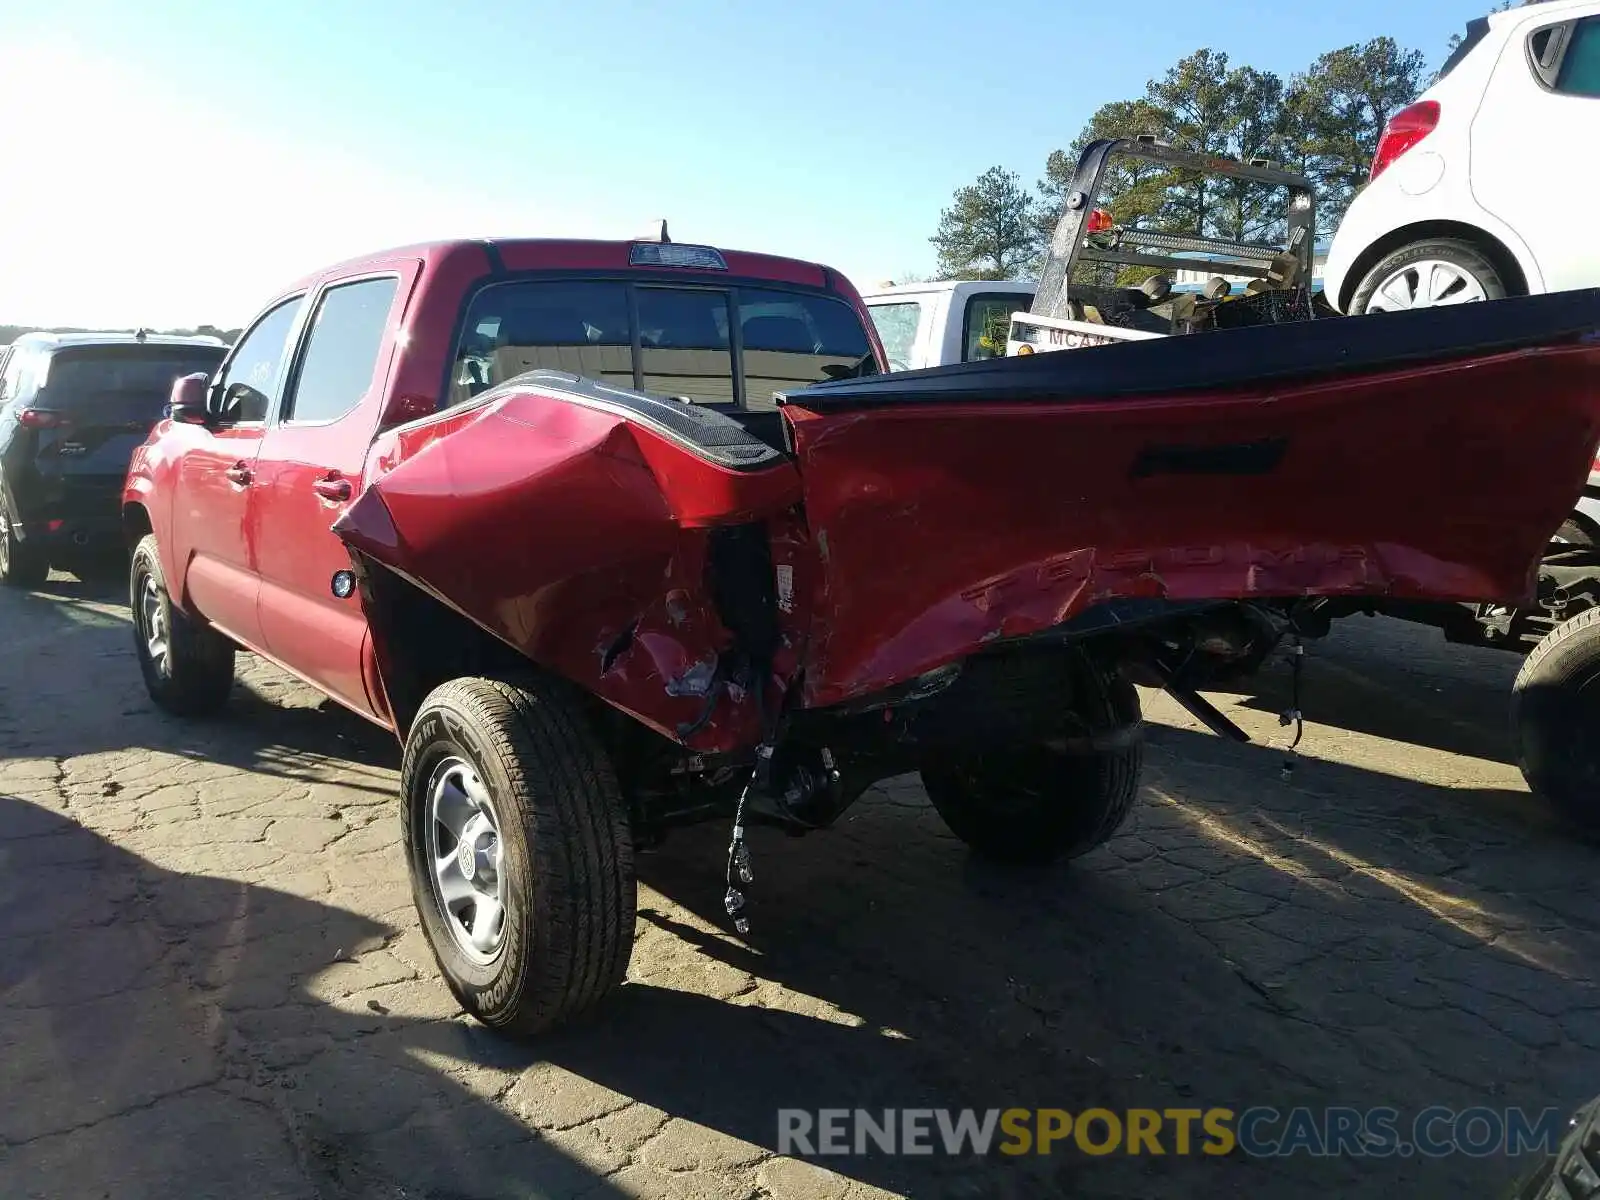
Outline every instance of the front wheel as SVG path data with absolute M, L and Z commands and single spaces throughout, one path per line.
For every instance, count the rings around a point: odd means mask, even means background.
M 1587 835 L 1600 836 L 1600 703 L 1600 608 L 1592 608 L 1556 626 L 1533 650 L 1523 664 L 1514 685 L 1511 710 L 1513 730 L 1520 768 L 1531 789 L 1554 805 L 1563 818 Z
M 625 979 L 636 924 L 633 843 L 625 804 L 612 765 L 573 693 L 562 682 L 533 677 L 516 681 L 466 677 L 440 685 L 423 703 L 408 735 L 401 771 L 403 829 L 415 904 L 446 984 L 467 1011 L 485 1024 L 531 1035 L 587 1012 Z
M 1084 660 L 1076 674 L 1074 709 L 1084 735 L 1065 745 L 1048 742 L 960 754 L 934 754 L 920 766 L 927 795 L 949 829 L 979 854 L 1000 862 L 1033 865 L 1080 856 L 1109 840 L 1125 820 L 1137 794 L 1142 764 L 1141 710 L 1135 687 L 1118 673 Z
M 1426 239 L 1403 247 L 1386 256 L 1367 273 L 1353 295 L 1349 311 L 1353 315 L 1418 309 L 1504 298 L 1510 293 L 1496 266 L 1472 243 L 1456 239 Z
M 132 553 L 129 570 L 130 600 L 135 638 L 135 652 L 147 690 L 155 704 L 179 716 L 195 717 L 213 715 L 224 706 L 232 687 L 235 665 L 235 645 L 222 634 L 193 620 L 173 604 L 163 574 L 155 535 L 146 535 Z

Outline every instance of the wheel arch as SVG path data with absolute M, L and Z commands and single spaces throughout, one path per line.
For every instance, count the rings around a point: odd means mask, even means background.
M 427 695 L 440 684 L 464 676 L 504 677 L 536 669 L 537 665 L 467 617 L 391 569 L 366 556 L 354 552 L 363 608 L 371 631 L 371 667 L 376 677 L 368 683 L 382 693 L 374 698 L 386 709 L 397 734 L 403 742 Z
M 1487 256 L 1500 273 L 1510 295 L 1527 295 L 1529 289 L 1528 274 L 1521 260 L 1500 238 L 1478 226 L 1454 220 L 1427 220 L 1402 226 L 1387 233 L 1367 247 L 1353 262 L 1342 283 L 1337 305 L 1340 312 L 1344 312 L 1369 271 L 1386 256 L 1412 242 L 1436 238 L 1445 238 L 1469 242 Z
M 146 536 L 154 532 L 153 522 L 149 511 L 142 502 L 134 501 L 123 502 L 121 513 L 123 534 L 126 545 L 131 550 Z

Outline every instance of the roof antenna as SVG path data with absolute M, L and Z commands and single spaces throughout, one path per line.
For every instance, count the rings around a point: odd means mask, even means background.
M 667 243 L 671 241 L 668 232 L 666 219 L 660 219 L 652 223 L 651 230 L 638 240 L 645 241 Z
M 140 327 L 134 333 L 134 337 L 136 341 L 143 342 L 147 340 L 150 332 L 148 328 Z

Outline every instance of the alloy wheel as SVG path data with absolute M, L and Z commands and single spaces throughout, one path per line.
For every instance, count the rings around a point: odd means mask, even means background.
M 1431 259 L 1406 265 L 1385 278 L 1372 295 L 1366 306 L 1366 312 L 1391 312 L 1483 301 L 1488 298 L 1483 283 L 1469 271 L 1453 263 L 1440 259 Z
M 427 788 L 427 842 L 433 898 L 458 948 L 473 962 L 486 965 L 497 957 L 505 941 L 505 897 L 503 847 L 498 818 L 487 789 L 473 767 L 461 757 L 449 757 L 440 762 L 431 774 Z
M 164 678 L 170 675 L 170 637 L 161 593 L 154 577 L 145 573 L 141 584 L 139 617 L 141 630 L 152 666 L 158 675 Z

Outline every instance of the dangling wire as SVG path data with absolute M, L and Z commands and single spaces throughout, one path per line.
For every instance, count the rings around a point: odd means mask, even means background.
M 1291 707 L 1279 715 L 1279 722 L 1282 727 L 1295 725 L 1295 735 L 1287 750 L 1281 770 L 1282 779 L 1287 782 L 1291 780 L 1297 763 L 1296 751 L 1302 739 L 1304 727 L 1303 714 L 1301 707 L 1302 677 L 1302 667 L 1304 659 L 1304 648 L 1300 635 L 1296 633 L 1291 651 Z
M 769 705 L 770 664 L 759 662 L 755 664 L 755 687 L 762 729 L 762 740 L 757 749 L 755 763 L 737 802 L 727 855 L 725 874 L 726 889 L 724 907 L 738 934 L 743 935 L 749 932 L 749 921 L 744 915 L 745 896 L 738 884 L 749 885 L 754 878 L 745 836 L 745 815 L 751 792 L 757 785 L 765 787 L 770 783 L 771 764 L 778 735 L 777 723 Z

